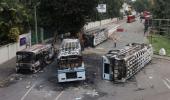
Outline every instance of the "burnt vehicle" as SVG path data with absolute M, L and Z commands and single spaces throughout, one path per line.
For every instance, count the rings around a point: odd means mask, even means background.
M 106 54 L 102 57 L 103 61 L 102 70 L 103 68 L 102 75 L 103 79 L 108 80 L 112 80 L 114 82 L 125 82 L 125 81 L 133 76 L 145 66 L 151 61 L 153 53 L 153 50 L 151 45 L 145 44 L 132 43 L 132 44 L 127 45 L 125 48 L 116 50 L 111 50 Z
M 29 48 L 23 49 L 25 50 L 17 51 L 16 56 L 16 72 L 19 72 L 21 70 L 28 70 L 34 73 L 38 72 L 41 69 L 48 64 L 50 64 L 52 61 L 54 57 L 54 48 L 49 44 L 45 45 L 41 44 L 36 44 L 38 45 L 35 45 Z
M 80 42 L 79 41 L 78 39 L 64 39 L 61 44 L 59 50 L 58 56 L 57 59 L 58 66 L 57 67 L 57 72 L 58 82 L 65 82 L 76 81 L 85 80 L 86 76 L 85 75 L 85 68 L 82 55 Z
M 85 42 L 86 44 L 85 45 L 87 46 L 94 47 L 100 44 L 106 40 L 108 39 L 107 30 L 106 28 L 101 28 L 99 29 L 94 29 L 86 31 L 83 35 L 84 35 Z

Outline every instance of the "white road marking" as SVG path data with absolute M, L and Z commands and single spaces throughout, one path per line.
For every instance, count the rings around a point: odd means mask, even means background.
M 170 85 L 164 80 L 163 81 L 165 85 L 166 85 L 168 89 L 170 89 Z
M 58 100 L 63 93 L 65 91 L 61 91 L 59 95 L 54 99 L 57 100 Z
M 170 81 L 167 77 L 166 79 L 170 84 Z
M 23 96 L 21 99 L 22 100 L 24 100 L 26 97 L 34 87 L 36 84 L 33 84 L 29 89 Z

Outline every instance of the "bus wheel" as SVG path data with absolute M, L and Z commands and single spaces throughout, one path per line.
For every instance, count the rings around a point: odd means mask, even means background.
M 32 70 L 31 70 L 33 73 L 37 73 L 38 69 L 37 71 L 37 67 L 32 67 Z

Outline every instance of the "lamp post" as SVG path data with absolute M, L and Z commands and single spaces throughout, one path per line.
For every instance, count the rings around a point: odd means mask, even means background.
M 35 31 L 36 41 L 36 45 L 38 42 L 38 36 L 37 29 L 38 31 L 37 26 L 37 7 L 40 3 L 39 1 L 34 7 L 34 15 L 35 27 Z

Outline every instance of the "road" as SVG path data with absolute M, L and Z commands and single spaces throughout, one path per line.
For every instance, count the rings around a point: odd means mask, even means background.
M 57 83 L 56 72 L 56 60 L 51 64 L 38 73 L 36 74 L 16 74 L 14 71 L 10 73 L 7 79 L 1 82 L 0 93 L 0 100 L 162 100 L 169 100 L 170 94 L 170 66 L 169 68 L 170 61 L 162 59 L 153 58 L 152 62 L 143 69 L 133 77 L 125 83 L 119 84 L 113 84 L 112 82 L 101 79 L 101 56 L 105 54 L 108 50 L 112 49 L 120 48 L 129 43 L 135 42 L 142 43 L 147 41 L 143 34 L 143 24 L 138 21 L 135 22 L 122 24 L 120 27 L 125 31 L 121 32 L 117 32 L 114 34 L 119 35 L 120 39 L 117 43 L 117 47 L 114 48 L 113 44 L 114 42 L 110 39 L 97 46 L 96 48 L 88 48 L 83 52 L 84 56 L 85 65 L 87 70 L 86 77 L 88 78 L 84 81 L 79 82 L 63 83 Z M 2 70 L 0 74 L 4 73 Z M 15 64 L 12 65 L 15 67 Z

